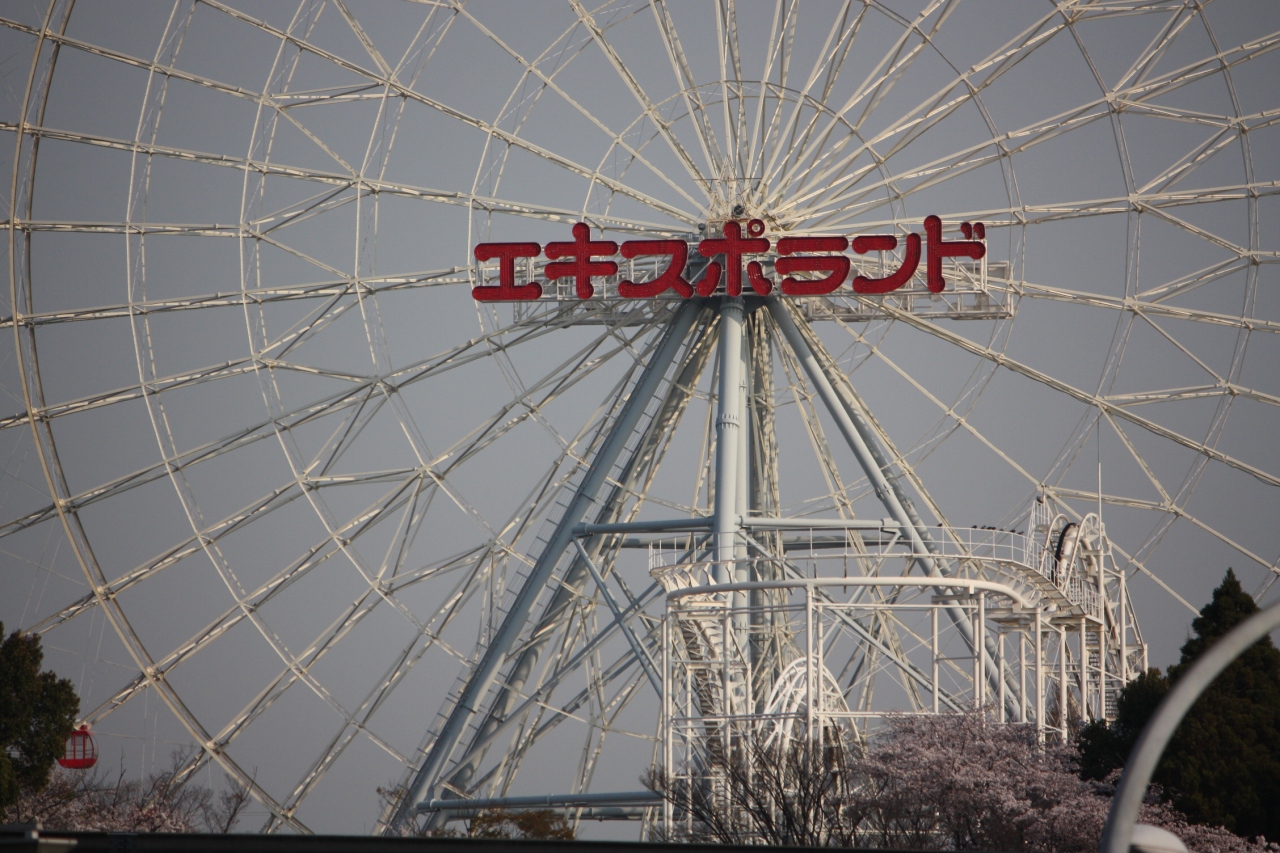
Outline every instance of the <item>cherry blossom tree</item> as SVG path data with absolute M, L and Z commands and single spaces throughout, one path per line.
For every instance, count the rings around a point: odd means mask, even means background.
M 227 833 L 235 827 L 250 801 L 248 790 L 228 778 L 223 789 L 218 793 L 179 773 L 187 756 L 179 751 L 173 755 L 170 767 L 141 779 L 129 779 L 122 768 L 113 779 L 97 771 L 91 772 L 56 769 L 43 789 L 24 791 L 19 800 L 0 815 L 0 823 L 38 823 L 50 830 L 81 831 L 180 833 L 203 832 Z
M 658 769 L 642 781 L 671 802 L 679 819 L 670 840 L 942 850 L 995 850 L 1034 853 L 1082 853 L 1096 851 L 1116 780 L 1084 781 L 1078 775 L 1078 756 L 1073 745 L 1039 745 L 1032 727 L 994 724 L 976 714 L 896 716 L 867 744 L 828 731 L 822 744 L 797 739 L 784 744 L 745 737 L 719 756 L 707 758 L 694 784 Z M 1193 826 L 1155 792 L 1141 814 L 1143 822 L 1166 828 L 1181 837 L 1191 853 L 1259 853 L 1280 850 L 1276 845 L 1240 838 L 1221 828 Z

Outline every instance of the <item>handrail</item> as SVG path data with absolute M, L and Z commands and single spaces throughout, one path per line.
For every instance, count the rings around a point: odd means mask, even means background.
M 667 600 L 672 601 L 692 595 L 772 589 L 809 588 L 835 586 L 911 586 L 966 590 L 971 594 L 976 590 L 990 591 L 1007 596 L 1023 608 L 1035 609 L 1028 600 L 1008 586 L 992 581 L 962 578 L 940 578 L 912 576 L 882 577 L 814 578 L 781 581 L 761 581 L 703 585 L 675 590 L 667 593 Z

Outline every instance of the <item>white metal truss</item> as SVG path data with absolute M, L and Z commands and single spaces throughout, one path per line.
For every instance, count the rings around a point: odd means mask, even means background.
M 43 633 L 50 664 L 78 678 L 86 719 L 139 770 L 175 745 L 195 745 L 187 773 L 215 765 L 252 788 L 268 830 L 346 829 L 375 820 L 378 785 L 412 791 L 381 817 L 405 827 L 423 799 L 444 820 L 446 800 L 501 802 L 548 793 L 580 817 L 655 815 L 641 799 L 605 803 L 663 755 L 658 691 L 669 594 L 649 568 L 722 564 L 742 588 L 723 605 L 753 656 L 787 677 L 740 687 L 763 707 L 796 714 L 795 677 L 788 607 L 808 599 L 861 651 L 829 666 L 851 720 L 890 707 L 966 706 L 978 692 L 1012 715 L 1014 636 L 1029 624 L 968 596 L 917 585 L 951 573 L 1086 613 L 1046 618 L 1041 659 L 1065 660 L 1025 712 L 1050 730 L 1069 714 L 1106 714 L 1107 682 L 1142 664 L 1129 593 L 1153 643 L 1170 644 L 1166 606 L 1191 611 L 1231 564 L 1261 600 L 1280 571 L 1280 533 L 1268 519 L 1280 473 L 1266 442 L 1279 408 L 1275 222 L 1280 18 L 1223 1 L 1011 3 L 994 26 L 980 7 L 944 0 L 902 5 L 850 0 L 820 10 L 787 0 L 749 10 L 730 0 L 694 7 L 638 0 L 575 0 L 519 14 L 444 0 L 393 10 L 316 0 L 249 10 L 234 0 L 178 0 L 160 17 L 112 22 L 97 4 L 52 0 L 0 11 L 0 140 L 11 181 L 1 219 L 9 287 L 0 320 L 14 344 L 0 371 L 11 405 L 0 417 L 4 624 Z M 731 217 L 762 217 L 771 236 L 917 233 L 929 214 L 986 225 L 988 258 L 947 268 L 948 291 L 816 297 L 724 308 L 722 301 L 620 300 L 605 279 L 598 298 L 477 307 L 468 291 L 492 273 L 470 253 L 483 240 L 562 240 L 579 220 L 607 238 L 694 237 Z M 809 588 L 798 580 L 836 563 L 858 576 L 911 576 L 914 587 Z M 1100 570 L 1054 568 L 1042 548 L 1075 524 L 1074 567 L 1094 548 Z M 930 669 L 931 616 L 971 661 Z M 1105 577 L 1101 609 L 1091 609 L 1080 577 Z M 733 388 L 742 395 L 736 424 L 716 418 Z M 1105 635 L 1107 661 L 1094 682 L 1093 637 Z M 1064 517 L 1023 520 L 1036 497 Z M 717 431 L 735 447 L 717 479 Z

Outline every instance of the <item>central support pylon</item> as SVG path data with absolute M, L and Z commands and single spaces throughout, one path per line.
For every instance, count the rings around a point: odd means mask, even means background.
M 889 444 L 796 305 L 775 297 L 713 297 L 677 303 L 662 337 L 615 414 L 603 425 L 591 457 L 483 656 L 465 677 L 450 711 L 433 733 L 397 819 L 423 814 L 434 825 L 475 811 L 471 782 L 489 746 L 519 716 L 540 656 L 573 595 L 593 581 L 639 666 L 660 696 L 661 759 L 667 771 L 704 783 L 734 738 L 813 738 L 835 726 L 864 738 L 885 713 L 936 713 L 980 709 L 998 721 L 1031 722 L 1044 738 L 1065 738 L 1074 721 L 1109 718 L 1118 688 L 1145 668 L 1145 653 L 1121 573 L 1112 565 L 1104 528 L 1095 514 L 1076 521 L 1040 500 L 1029 514 L 1024 532 L 951 528 Z M 775 357 L 803 377 L 832 421 L 887 515 L 882 518 L 856 518 L 845 495 L 833 495 L 832 516 L 781 517 L 771 380 Z M 709 516 L 643 521 L 627 520 L 626 509 L 666 433 L 677 421 L 714 352 L 717 375 L 714 428 L 715 462 Z M 666 595 L 660 631 L 640 626 L 635 602 L 615 599 L 605 581 L 622 538 L 649 548 L 649 568 Z M 612 794 L 566 793 L 531 799 L 592 809 L 593 816 L 638 817 L 657 804 L 642 791 Z M 528 808 L 531 797 L 481 796 L 487 807 Z M 931 525 L 922 519 L 911 493 L 936 517 Z

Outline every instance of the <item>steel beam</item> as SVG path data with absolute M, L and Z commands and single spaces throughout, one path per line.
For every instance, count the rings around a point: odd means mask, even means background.
M 417 805 L 415 810 L 420 813 L 438 811 L 476 811 L 484 809 L 537 809 L 603 805 L 623 806 L 628 805 L 657 806 L 664 800 L 660 794 L 646 790 L 641 791 L 539 795 L 466 799 L 439 799 Z
M 716 422 L 715 540 L 717 565 L 713 569 L 717 582 L 726 583 L 736 580 L 733 571 L 741 511 L 738 503 L 742 456 L 739 445 L 742 440 L 742 416 L 745 386 L 744 369 L 742 356 L 744 309 L 741 299 L 724 298 L 720 306 L 719 375 L 718 412 Z
M 887 478 L 884 472 L 889 470 L 889 462 L 878 447 L 874 433 L 864 419 L 839 395 L 808 341 L 793 319 L 786 304 L 776 299 L 768 302 L 770 314 L 803 368 L 869 480 L 877 497 L 898 523 L 911 543 L 913 553 L 923 555 L 916 560 L 931 577 L 944 577 L 939 564 L 941 558 L 940 551 L 898 483 Z M 963 612 L 948 608 L 948 615 L 971 649 L 979 648 L 973 625 Z M 993 651 L 982 647 L 983 666 L 988 678 L 998 678 L 999 674 L 993 673 L 994 659 Z
M 673 316 L 665 335 L 592 461 L 591 465 L 499 627 L 477 664 L 401 800 L 389 824 L 393 832 L 402 829 L 412 817 L 412 804 L 423 801 L 445 767 L 468 723 L 479 712 L 482 699 L 491 687 L 524 625 L 538 597 L 547 585 L 556 566 L 573 539 L 573 529 L 581 522 L 607 481 L 614 465 L 643 416 L 649 401 L 656 394 L 703 306 L 691 301 L 682 304 Z

